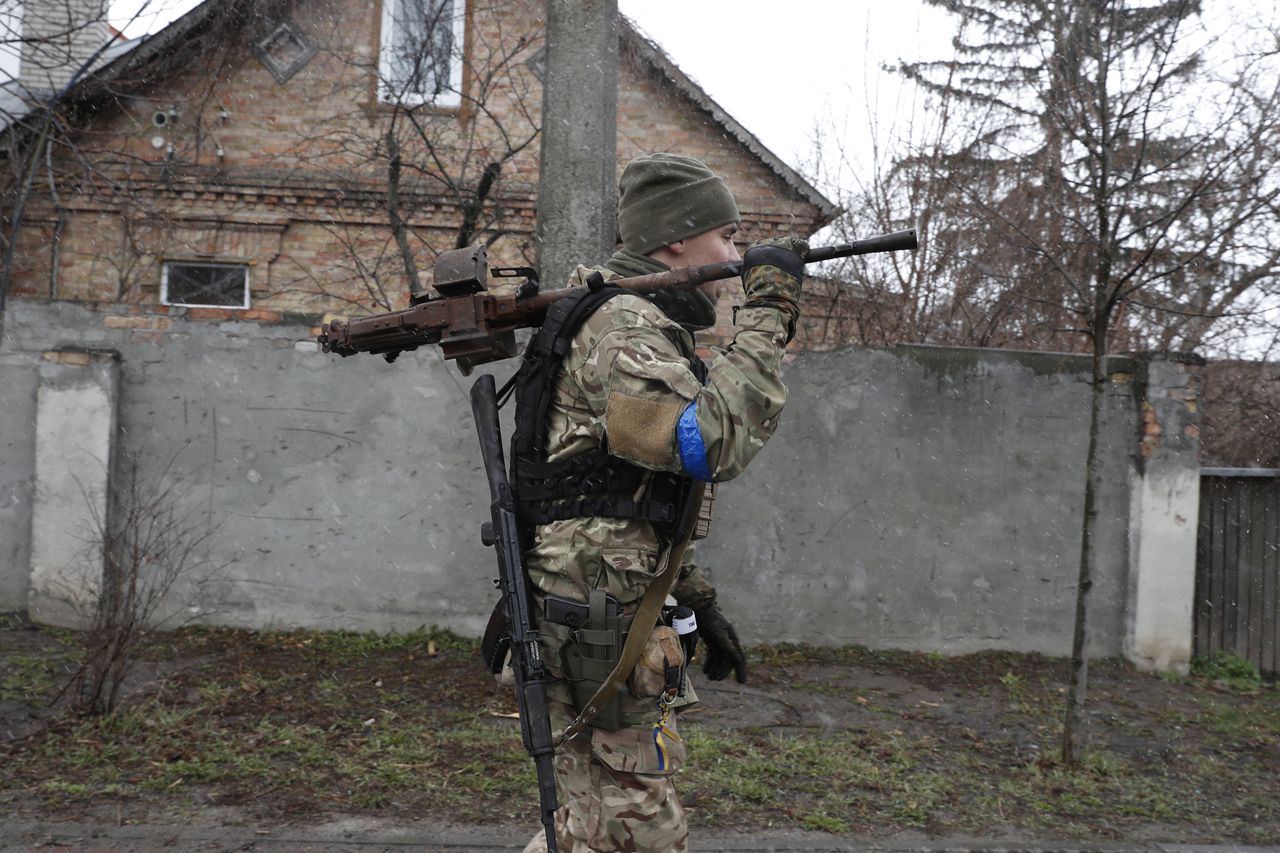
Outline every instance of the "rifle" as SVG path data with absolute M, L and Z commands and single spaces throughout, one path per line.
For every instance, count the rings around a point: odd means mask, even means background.
M 455 359 L 465 376 L 477 365 L 516 356 L 515 329 L 540 326 L 551 303 L 577 292 L 574 287 L 541 292 L 536 272 L 530 268 L 489 268 L 484 245 L 439 253 L 434 269 L 434 297 L 426 293 L 412 297 L 410 308 L 366 317 L 331 321 L 317 339 L 324 351 L 346 357 L 362 352 L 381 354 L 390 363 L 402 352 L 415 350 L 425 344 L 439 344 L 446 359 Z M 614 280 L 609 283 L 641 294 L 666 289 L 691 290 L 706 282 L 740 276 L 742 262 L 729 262 Z M 852 256 L 917 248 L 916 229 L 908 229 L 846 244 L 810 249 L 806 264 Z M 497 295 L 487 292 L 488 277 L 525 279 L 513 294 Z
M 554 746 L 547 703 L 546 676 L 537 634 L 533 629 L 529 611 L 527 579 L 515 512 L 514 495 L 506 473 L 503 455 L 495 383 L 492 374 L 483 374 L 471 387 L 471 402 L 491 497 L 491 522 L 482 525 L 481 537 L 484 544 L 495 547 L 499 571 L 499 580 L 506 625 L 500 627 L 502 635 L 497 649 L 491 652 L 490 667 L 496 673 L 502 670 L 508 649 L 516 685 L 516 696 L 524 746 L 535 762 L 539 788 L 541 820 L 545 830 L 549 853 L 557 853 L 554 819 L 557 803 L 553 766 Z M 485 646 L 489 645 L 492 639 L 486 631 Z

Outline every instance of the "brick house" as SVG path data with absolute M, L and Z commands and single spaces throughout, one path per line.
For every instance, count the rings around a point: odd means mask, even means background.
M 110 60 L 75 89 L 65 157 L 54 159 L 55 192 L 36 192 L 22 221 L 13 297 L 130 305 L 130 311 L 156 318 L 276 320 L 402 306 L 407 298 L 405 255 L 411 255 L 420 281 L 428 282 L 435 251 L 484 239 L 495 263 L 530 263 L 536 198 L 542 26 L 540 3 L 445 0 L 326 0 L 221 2 L 209 0 L 150 38 L 112 46 Z M 811 234 L 835 215 L 834 206 L 713 101 L 625 19 L 622 23 L 618 119 L 618 163 L 643 153 L 672 151 L 699 156 L 727 178 L 744 214 L 743 241 L 784 233 Z M 139 331 L 165 331 L 165 319 L 129 320 Z M 401 162 L 393 199 L 389 193 L 393 142 Z M 406 22 L 401 13 L 412 8 L 428 18 Z M 403 247 L 389 223 L 403 220 Z M 414 44 L 432 60 L 412 56 Z
M 102 577 L 101 525 L 128 480 L 163 486 L 202 534 L 201 565 L 225 569 L 199 585 L 184 577 L 166 601 L 205 621 L 388 629 L 434 623 L 477 632 L 489 607 L 490 556 L 475 542 L 476 508 L 487 506 L 466 397 L 455 371 L 432 349 L 406 354 L 391 369 L 378 358 L 338 360 L 318 352 L 312 337 L 321 318 L 404 306 L 411 275 L 426 286 L 437 251 L 484 240 L 496 264 L 530 263 L 537 184 L 542 25 L 538 0 L 208 0 L 151 37 L 126 42 L 103 28 L 54 26 L 91 40 L 64 48 L 95 70 L 68 91 L 66 112 L 44 130 L 34 93 L 63 85 L 59 79 L 0 85 L 0 112 L 9 139 L 44 132 L 54 143 L 38 161 L 2 160 L 14 188 L 30 173 L 0 349 L 0 610 L 25 609 L 42 621 L 82 625 Z M 618 165 L 644 152 L 673 151 L 700 156 L 727 178 L 744 214 L 743 241 L 786 233 L 811 234 L 836 214 L 833 205 L 714 102 L 651 42 L 624 20 L 620 37 Z

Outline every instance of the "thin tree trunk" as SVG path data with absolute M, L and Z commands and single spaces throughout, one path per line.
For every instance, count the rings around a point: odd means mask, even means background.
M 487 164 L 477 184 L 474 195 L 463 205 L 462 212 L 463 216 L 455 241 L 455 249 L 461 249 L 470 246 L 475 235 L 476 227 L 485 204 L 501 172 L 502 163 L 497 161 Z
M 1107 344 L 1106 323 L 1094 331 L 1089 438 L 1086 462 L 1086 480 L 1071 664 L 1071 674 L 1062 739 L 1061 761 L 1070 766 L 1078 763 L 1080 751 L 1079 745 L 1088 686 L 1088 603 L 1096 561 L 1096 533 L 1098 514 L 1097 503 L 1101 418 L 1107 379 L 1105 359 Z
M 422 291 L 415 257 L 408 241 L 407 226 L 400 214 L 399 201 L 401 162 L 399 143 L 395 135 L 394 121 L 385 134 L 388 157 L 388 193 L 387 200 L 390 226 L 397 244 L 404 268 L 409 292 L 411 296 L 418 296 Z
M 1061 758 L 1068 767 L 1078 765 L 1088 684 L 1088 602 L 1097 565 L 1097 500 L 1101 467 L 1099 463 L 1102 408 L 1108 378 L 1106 368 L 1110 326 L 1116 298 L 1112 277 L 1113 258 L 1111 161 L 1112 121 L 1107 87 L 1109 63 L 1099 61 L 1094 82 L 1098 105 L 1098 168 L 1091 187 L 1096 223 L 1096 264 L 1092 277 L 1092 303 L 1089 318 L 1089 330 L 1092 341 L 1091 411 L 1086 466 L 1085 497 L 1070 680 L 1063 731 Z

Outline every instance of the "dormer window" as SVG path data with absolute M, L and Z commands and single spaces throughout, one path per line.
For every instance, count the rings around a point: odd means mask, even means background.
M 462 48 L 464 39 L 465 0 L 383 0 L 382 30 L 379 69 L 379 101 L 410 106 L 426 104 L 445 107 L 459 106 L 461 99 L 462 73 Z

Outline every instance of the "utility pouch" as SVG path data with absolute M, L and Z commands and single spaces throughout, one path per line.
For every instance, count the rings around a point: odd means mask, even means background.
M 569 683 L 575 708 L 580 712 L 612 672 L 620 657 L 622 646 L 632 618 L 620 614 L 617 600 L 600 589 L 593 589 L 586 607 L 586 624 L 572 625 L 568 640 L 561 647 L 561 661 L 565 678 Z M 622 726 L 619 696 L 614 696 L 593 719 L 591 725 L 609 731 L 615 731 Z M 583 605 L 575 602 L 567 602 L 574 607 L 563 611 L 559 602 L 553 605 L 554 596 L 547 596 L 546 602 L 548 622 L 554 609 L 558 618 L 577 621 Z
M 587 626 L 590 615 L 590 605 L 547 593 L 544 603 L 545 621 L 575 629 Z M 605 618 L 616 617 L 620 610 L 619 602 L 611 593 L 605 593 Z
M 634 696 L 643 699 L 655 699 L 670 691 L 674 694 L 682 691 L 683 677 L 686 660 L 680 638 L 675 629 L 667 625 L 659 625 L 653 629 L 639 660 L 628 678 L 627 686 Z

